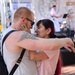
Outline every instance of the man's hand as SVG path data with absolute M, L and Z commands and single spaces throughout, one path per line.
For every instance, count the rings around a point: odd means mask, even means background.
M 64 48 L 65 48 L 71 52 L 73 51 L 75 54 L 75 50 L 73 41 L 69 38 L 65 38 L 64 40 L 65 44 L 64 42 Z

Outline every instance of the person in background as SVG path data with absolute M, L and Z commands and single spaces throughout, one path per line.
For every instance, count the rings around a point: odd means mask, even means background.
M 61 75 L 61 63 L 59 55 L 60 55 L 60 50 L 58 49 L 55 51 L 39 51 L 41 50 L 34 51 L 30 51 L 30 59 L 34 61 L 36 61 L 38 75 Z M 36 35 L 37 37 L 44 38 L 48 38 L 46 39 L 52 38 L 56 38 L 55 34 L 54 25 L 54 24 L 51 20 L 47 19 L 41 19 L 43 20 L 39 20 L 36 25 L 37 26 Z
M 68 49 L 69 51 L 73 51 L 71 50 L 75 51 L 73 42 L 72 41 L 70 38 L 56 39 L 55 38 L 53 39 L 54 38 L 46 39 L 38 38 L 29 33 L 29 32 L 32 27 L 34 23 L 34 15 L 32 11 L 25 7 L 21 7 L 17 9 L 14 14 L 13 22 L 10 27 L 9 27 L 5 30 L 2 32 L 2 39 L 0 40 L 4 40 L 3 39 L 6 34 L 12 30 L 15 30 L 15 32 L 11 33 L 4 42 L 3 47 L 3 57 L 7 67 L 9 73 L 9 75 L 14 65 L 17 64 L 16 62 L 20 55 L 23 50 L 23 49 L 27 49 L 26 50 L 23 57 L 21 62 L 17 69 L 16 70 L 13 75 L 37 75 L 37 72 L 36 67 L 34 61 L 29 60 L 29 50 L 34 50 L 32 51 L 38 50 L 45 51 L 43 50 L 48 51 L 56 51 L 61 48 L 64 47 Z M 26 26 L 28 31 L 22 30 L 22 27 L 25 27 L 26 29 Z
M 64 33 L 68 38 L 70 35 L 70 30 L 68 25 L 66 21 L 63 21 L 62 25 L 61 26 L 61 33 Z
M 60 16 L 62 15 L 57 14 L 56 9 L 56 5 L 53 5 L 50 11 L 50 13 L 51 17 L 58 18 L 62 17 Z
M 8 28 L 11 24 L 12 20 L 11 22 L 11 17 L 10 15 L 7 19 L 6 24 L 6 28 Z
M 56 5 L 53 5 L 50 11 L 50 14 L 51 18 L 50 18 L 54 23 L 55 28 L 55 32 L 60 32 L 60 19 L 62 16 L 63 15 L 59 15 L 56 10 Z

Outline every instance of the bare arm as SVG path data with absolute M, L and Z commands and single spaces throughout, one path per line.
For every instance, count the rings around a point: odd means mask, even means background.
M 62 15 L 58 15 L 57 13 L 55 14 L 52 12 L 49 14 L 53 17 L 58 18 L 62 17 Z
M 11 40 L 16 42 L 14 44 L 18 47 L 25 48 L 29 50 L 55 50 L 59 49 L 63 47 L 67 48 L 69 50 L 71 50 L 72 49 L 74 51 L 75 53 L 74 45 L 71 39 L 70 38 L 58 39 L 43 39 L 37 38 L 28 33 L 27 33 L 24 31 L 17 31 L 19 32 L 15 32 L 15 34 L 11 36 L 13 37 L 14 36 L 15 37 L 14 40 L 12 38 Z M 19 24 L 19 26 L 22 22 L 22 19 L 20 20 L 15 24 Z M 68 47 L 72 48 L 71 49 L 69 49 Z M 15 38 L 16 38 L 16 39 L 15 40 Z
M 48 56 L 43 52 L 36 53 L 35 51 L 31 51 L 29 52 L 30 54 L 30 60 L 35 60 L 33 61 L 39 60 L 43 60 L 48 58 Z
M 62 16 L 58 15 L 52 15 L 53 17 L 60 18 Z
M 21 33 L 17 33 L 20 35 L 16 37 L 18 37 L 17 40 L 17 46 L 28 49 L 29 50 L 55 50 L 59 49 L 63 47 L 67 48 L 68 50 L 69 50 L 73 49 L 71 50 L 75 51 L 73 42 L 72 41 L 70 38 L 54 39 L 43 39 L 37 38 L 34 36 L 30 34 L 23 31 Z M 71 47 L 71 49 L 70 49 L 67 47 Z M 16 35 L 17 35 L 17 34 L 16 33 Z
M 62 17 L 62 15 L 58 15 L 52 14 L 50 15 L 56 18 L 58 18 Z

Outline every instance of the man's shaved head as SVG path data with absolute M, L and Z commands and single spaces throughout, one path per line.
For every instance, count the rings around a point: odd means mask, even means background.
M 17 20 L 23 17 L 29 17 L 33 15 L 32 10 L 31 12 L 28 8 L 24 7 L 20 7 L 19 10 L 18 8 L 14 15 L 14 20 Z

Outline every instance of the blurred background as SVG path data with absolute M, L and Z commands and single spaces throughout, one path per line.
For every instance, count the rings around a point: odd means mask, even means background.
M 1 35 L 2 31 L 9 27 L 12 23 L 13 21 L 13 17 L 14 13 L 18 8 L 22 6 L 25 7 L 26 7 L 33 11 L 35 16 L 35 22 L 38 21 L 40 19 L 47 18 L 52 20 L 52 16 L 50 15 L 50 11 L 53 5 L 56 5 L 56 12 L 61 15 L 61 17 L 57 19 L 55 18 L 54 17 L 53 21 L 55 25 L 59 24 L 59 31 L 55 31 L 57 32 L 55 33 L 58 37 L 59 38 L 64 38 L 68 37 L 72 39 L 74 43 L 75 41 L 75 0 L 0 0 L 0 43 L 1 41 Z M 68 52 L 65 48 L 62 48 L 61 50 L 62 62 L 63 60 L 62 73 L 64 75 L 75 75 L 75 54 L 73 53 Z M 36 24 L 36 22 L 35 24 L 31 30 L 32 34 L 35 34 Z M 1 46 L 0 44 L 0 48 L 1 50 Z M 55 27 L 57 27 L 56 25 Z

